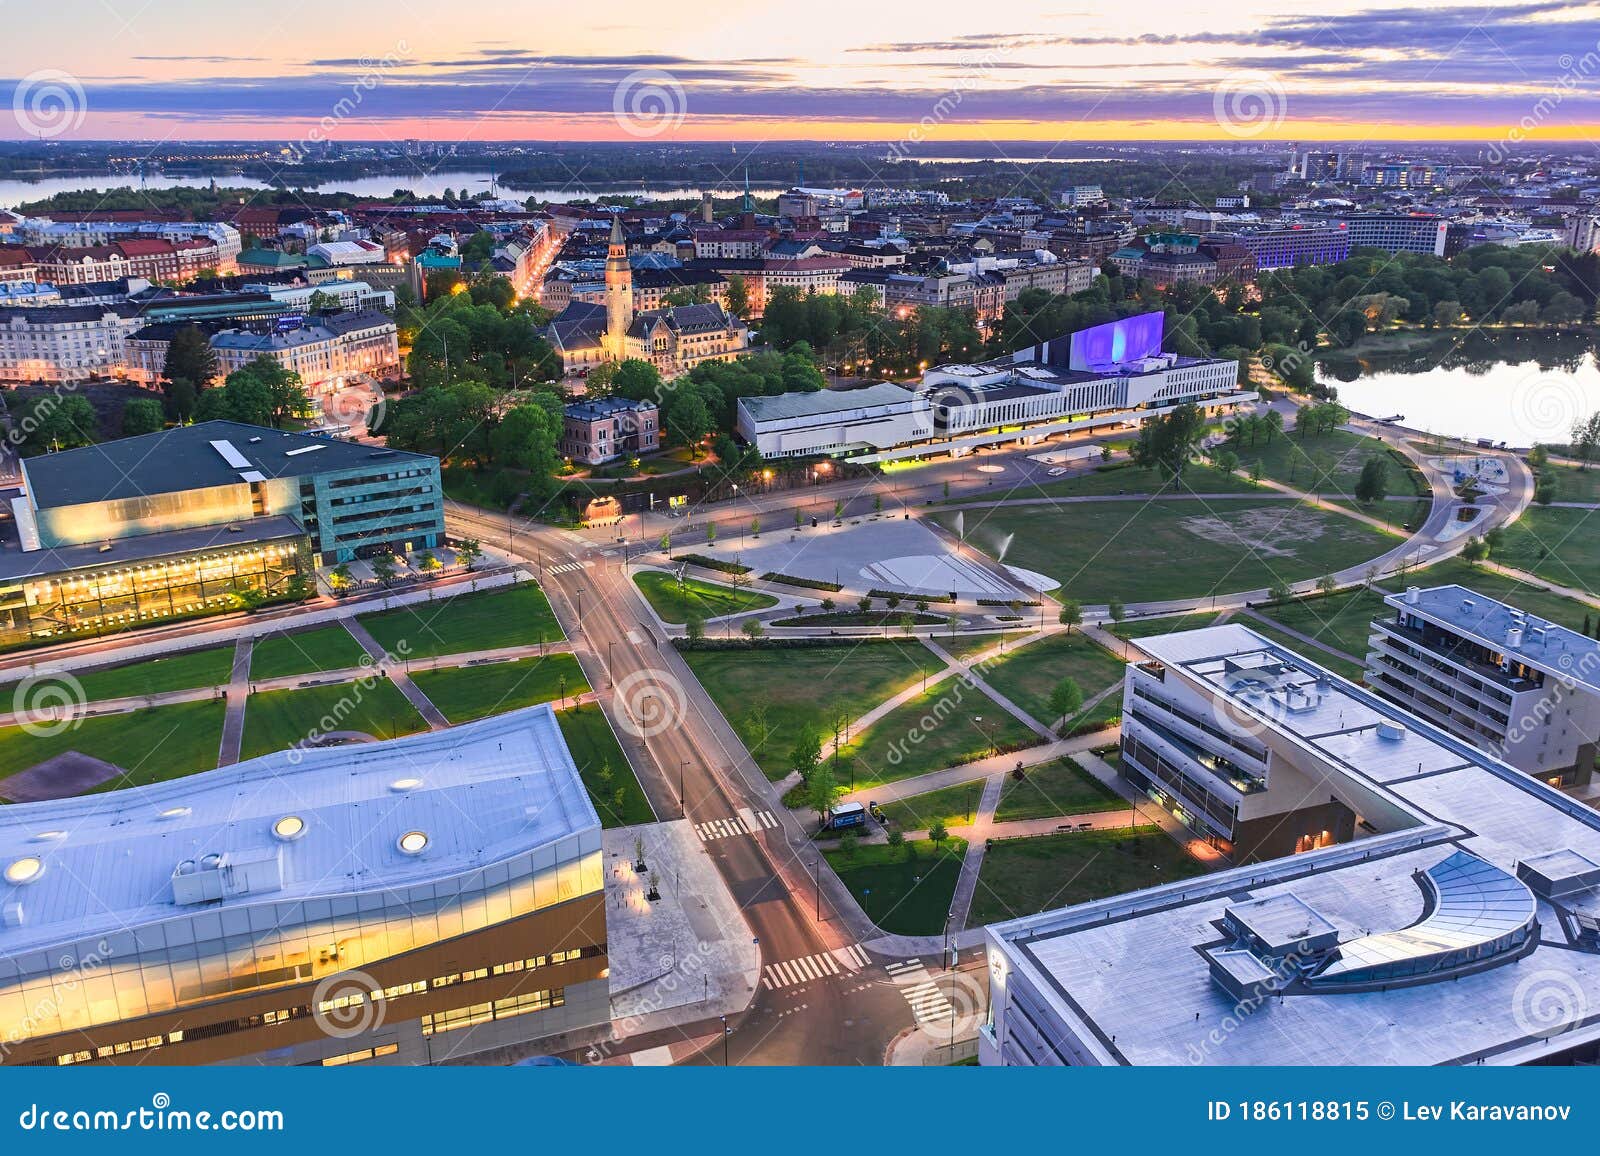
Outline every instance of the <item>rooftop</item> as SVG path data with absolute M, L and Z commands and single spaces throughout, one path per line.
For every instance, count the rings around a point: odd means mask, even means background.
M 22 904 L 22 924 L 0 921 L 0 958 L 85 937 L 118 932 L 191 913 L 421 885 L 487 866 L 571 835 L 591 832 L 599 849 L 599 821 L 548 704 L 436 732 L 380 743 L 280 752 L 188 778 L 118 792 L 0 808 L 0 865 L 36 858 L 41 868 L 27 883 L 0 882 L 0 907 Z M 214 854 L 239 864 L 277 863 L 267 883 L 198 906 L 175 903 L 174 875 Z M 423 835 L 420 850 L 402 850 L 400 840 L 412 832 Z
M 23 464 L 26 485 L 34 508 L 49 508 L 175 492 L 239 483 L 245 473 L 257 473 L 264 479 L 302 476 L 330 471 L 433 461 L 423 455 L 225 421 L 210 421 L 26 459 Z M 219 445 L 227 445 L 235 458 L 231 460 Z
M 1385 597 L 1386 604 L 1397 609 L 1411 611 L 1470 638 L 1493 651 L 1509 655 L 1532 667 L 1573 682 L 1600 695 L 1600 642 L 1563 626 L 1537 617 L 1459 585 L 1446 585 L 1425 589 L 1415 588 Z
M 912 405 L 918 401 L 918 394 L 893 383 L 882 382 L 856 389 L 792 392 L 771 396 L 754 396 L 741 398 L 739 404 L 755 421 L 769 421 L 843 413 L 865 408 Z
M 1528 985 L 1553 982 L 1590 1010 L 1600 1008 L 1600 956 L 1571 943 L 1555 908 L 1515 886 L 1518 863 L 1562 851 L 1600 862 L 1600 815 L 1238 624 L 1143 639 L 1140 646 L 1165 667 L 1211 685 L 1237 724 L 1251 719 L 1329 768 L 1324 784 L 1381 821 L 1381 834 L 1362 834 L 1353 842 L 999 924 L 989 934 L 1104 1064 L 1422 1064 L 1521 1061 L 1545 1048 Z M 1537 920 L 1526 954 L 1448 981 L 1376 990 L 1293 989 L 1244 1007 L 1214 982 L 1210 957 L 1240 983 L 1255 984 L 1260 961 L 1234 957 L 1222 929 L 1231 909 L 1250 911 L 1269 939 L 1294 938 L 1305 911 L 1337 932 L 1336 959 L 1378 960 L 1394 952 L 1455 951 L 1526 928 L 1530 901 Z M 1600 1030 L 1600 1015 L 1591 1015 L 1554 1045 L 1562 1048 Z M 1431 873 L 1432 893 L 1418 873 Z

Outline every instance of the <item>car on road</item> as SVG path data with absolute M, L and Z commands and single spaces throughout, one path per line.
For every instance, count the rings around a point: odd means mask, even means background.
M 1067 470 L 1063 467 L 1056 467 L 1048 470 L 1048 476 L 1053 477 L 1058 477 L 1067 473 Z

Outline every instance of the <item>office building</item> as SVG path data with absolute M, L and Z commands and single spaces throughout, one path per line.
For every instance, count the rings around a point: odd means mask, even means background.
M 624 456 L 633 456 L 654 451 L 660 447 L 659 409 L 655 402 L 606 397 L 600 400 L 575 403 L 564 407 L 560 452 L 566 459 L 588 465 L 600 465 Z
M 10 539 L 0 543 L 0 645 L 91 634 L 230 610 L 253 601 L 293 600 L 308 595 L 312 568 L 379 553 L 437 548 L 444 540 L 442 496 L 437 458 L 224 421 L 212 421 L 21 460 L 23 493 L 11 499 Z
M 139 308 L 127 302 L 101 305 L 0 306 L 0 382 L 74 384 L 121 375 L 127 363 L 126 341 L 141 324 Z
M 1213 240 L 1237 246 L 1249 254 L 1256 269 L 1264 271 L 1308 265 L 1332 264 L 1347 260 L 1353 241 L 1343 222 L 1286 222 L 1212 233 Z
M 1215 822 L 1235 824 L 1234 867 L 988 927 L 991 1020 L 978 1032 L 981 1063 L 1014 1065 L 1383 1065 L 1595 1063 L 1600 1050 L 1600 813 L 1240 625 L 1228 625 L 1140 640 L 1148 658 L 1128 671 L 1123 759 L 1153 806 L 1204 808 L 1201 790 L 1221 804 Z
M 552 710 L 547 704 L 386 743 L 286 750 L 183 779 L 110 793 L 5 807 L 0 819 L 0 1021 L 8 1033 L 0 1063 L 19 1065 L 429 1063 L 603 1022 L 610 1018 L 601 828 Z
M 319 317 L 309 323 L 298 317 L 286 318 L 266 333 L 234 328 L 216 333 L 211 340 L 221 378 L 261 357 L 272 359 L 298 375 L 309 390 L 339 387 L 351 375 L 361 374 L 382 378 L 399 372 L 398 330 L 392 317 L 378 310 L 369 309 Z
M 1366 680 L 1380 694 L 1530 775 L 1556 786 L 1584 785 L 1591 781 L 1600 733 L 1600 642 L 1456 584 L 1426 589 L 1415 587 L 1385 597 L 1387 614 L 1372 623 Z

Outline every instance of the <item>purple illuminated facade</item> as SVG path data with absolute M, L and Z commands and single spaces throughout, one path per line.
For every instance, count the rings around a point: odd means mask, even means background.
M 1164 332 L 1164 312 L 1157 311 L 1128 317 L 1082 330 L 1071 335 L 1070 369 L 1084 371 L 1102 370 L 1108 367 L 1144 358 L 1159 356 Z

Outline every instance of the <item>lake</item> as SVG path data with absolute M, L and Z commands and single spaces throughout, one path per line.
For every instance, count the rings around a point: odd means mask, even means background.
M 1319 382 L 1336 387 L 1339 400 L 1353 411 L 1377 418 L 1403 415 L 1405 427 L 1467 439 L 1488 438 L 1524 448 L 1537 442 L 1567 443 L 1573 423 L 1600 409 L 1600 368 L 1593 335 L 1571 333 L 1476 334 L 1407 352 L 1323 361 L 1316 368 Z

